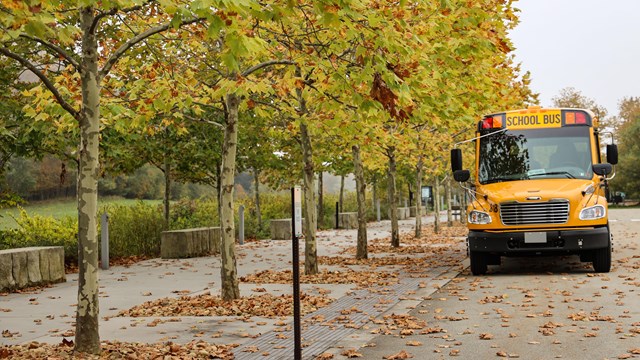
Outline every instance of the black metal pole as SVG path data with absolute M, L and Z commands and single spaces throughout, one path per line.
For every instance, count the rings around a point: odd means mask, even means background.
M 295 205 L 295 188 L 291 188 L 292 232 L 292 254 L 293 270 L 292 268 L 293 276 L 293 305 L 294 327 L 294 360 L 302 360 L 301 337 L 300 290 L 299 257 L 299 240 L 296 232 Z
M 336 202 L 335 213 L 335 229 L 339 229 L 339 202 Z

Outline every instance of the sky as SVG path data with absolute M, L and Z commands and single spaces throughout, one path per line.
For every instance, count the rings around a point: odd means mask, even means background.
M 553 97 L 558 95 L 562 88 L 572 87 L 608 110 L 608 115 L 618 115 L 618 102 L 624 97 L 640 96 L 640 0 L 518 0 L 514 6 L 519 9 L 520 22 L 510 35 L 515 47 L 516 62 L 521 63 L 522 71 L 530 71 L 532 79 L 531 89 L 538 94 L 542 106 L 551 106 Z

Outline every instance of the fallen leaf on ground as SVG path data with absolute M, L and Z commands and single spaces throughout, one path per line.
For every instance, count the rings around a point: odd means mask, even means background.
M 382 357 L 386 360 L 399 360 L 413 358 L 413 355 L 403 350 L 398 353 L 384 357 Z
M 316 360 L 326 360 L 333 359 L 334 357 L 334 355 L 330 353 L 322 353 L 316 357 Z
M 492 334 L 488 333 L 481 333 L 479 336 L 480 339 L 483 340 L 489 340 L 493 339 L 494 336 Z
M 267 317 L 288 316 L 292 313 L 293 305 L 292 295 L 284 295 L 276 296 L 268 293 L 243 297 L 228 302 L 219 297 L 207 293 L 195 296 L 182 296 L 178 298 L 163 298 L 146 302 L 130 309 L 119 312 L 115 317 L 139 317 L 162 316 L 263 316 Z M 302 315 L 313 312 L 332 303 L 334 299 L 324 296 L 315 296 L 302 293 L 301 298 L 301 311 Z
M 212 344 L 201 341 L 194 341 L 185 344 L 161 343 L 148 344 L 131 342 L 103 341 L 101 345 L 102 353 L 110 359 L 134 359 L 179 358 L 212 358 L 229 360 L 234 358 L 232 349 L 238 346 L 237 344 L 226 345 Z M 5 346 L 0 349 L 0 360 L 4 354 L 8 358 L 20 360 L 25 359 L 70 359 L 74 358 L 73 353 L 73 346 L 61 343 L 55 345 L 35 342 L 25 344 Z
M 356 350 L 354 349 L 347 349 L 349 350 L 345 350 L 340 354 L 343 356 L 350 358 L 359 358 L 364 356 Z

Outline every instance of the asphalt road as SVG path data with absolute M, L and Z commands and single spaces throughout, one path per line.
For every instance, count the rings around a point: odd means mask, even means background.
M 440 359 L 454 357 L 465 359 L 493 359 L 508 358 L 531 359 L 614 359 L 640 358 L 640 247 L 638 243 L 640 228 L 640 209 L 612 209 L 609 214 L 614 240 L 613 267 L 609 274 L 595 274 L 590 263 L 580 263 L 578 257 L 503 258 L 502 266 L 490 266 L 486 276 L 472 276 L 467 269 L 445 286 L 415 306 L 409 313 L 413 331 L 402 324 L 385 328 L 387 335 L 378 335 L 357 351 L 365 359 L 380 359 L 395 355 L 395 359 L 405 359 L 408 354 L 414 359 Z M 373 325 L 369 332 L 381 331 Z

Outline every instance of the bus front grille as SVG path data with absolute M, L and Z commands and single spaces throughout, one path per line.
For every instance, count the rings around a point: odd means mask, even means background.
M 500 204 L 500 213 L 501 219 L 504 225 L 519 225 L 542 224 L 562 224 L 568 222 L 569 208 L 569 202 L 566 200 L 556 200 L 556 201 L 529 203 L 511 202 Z

